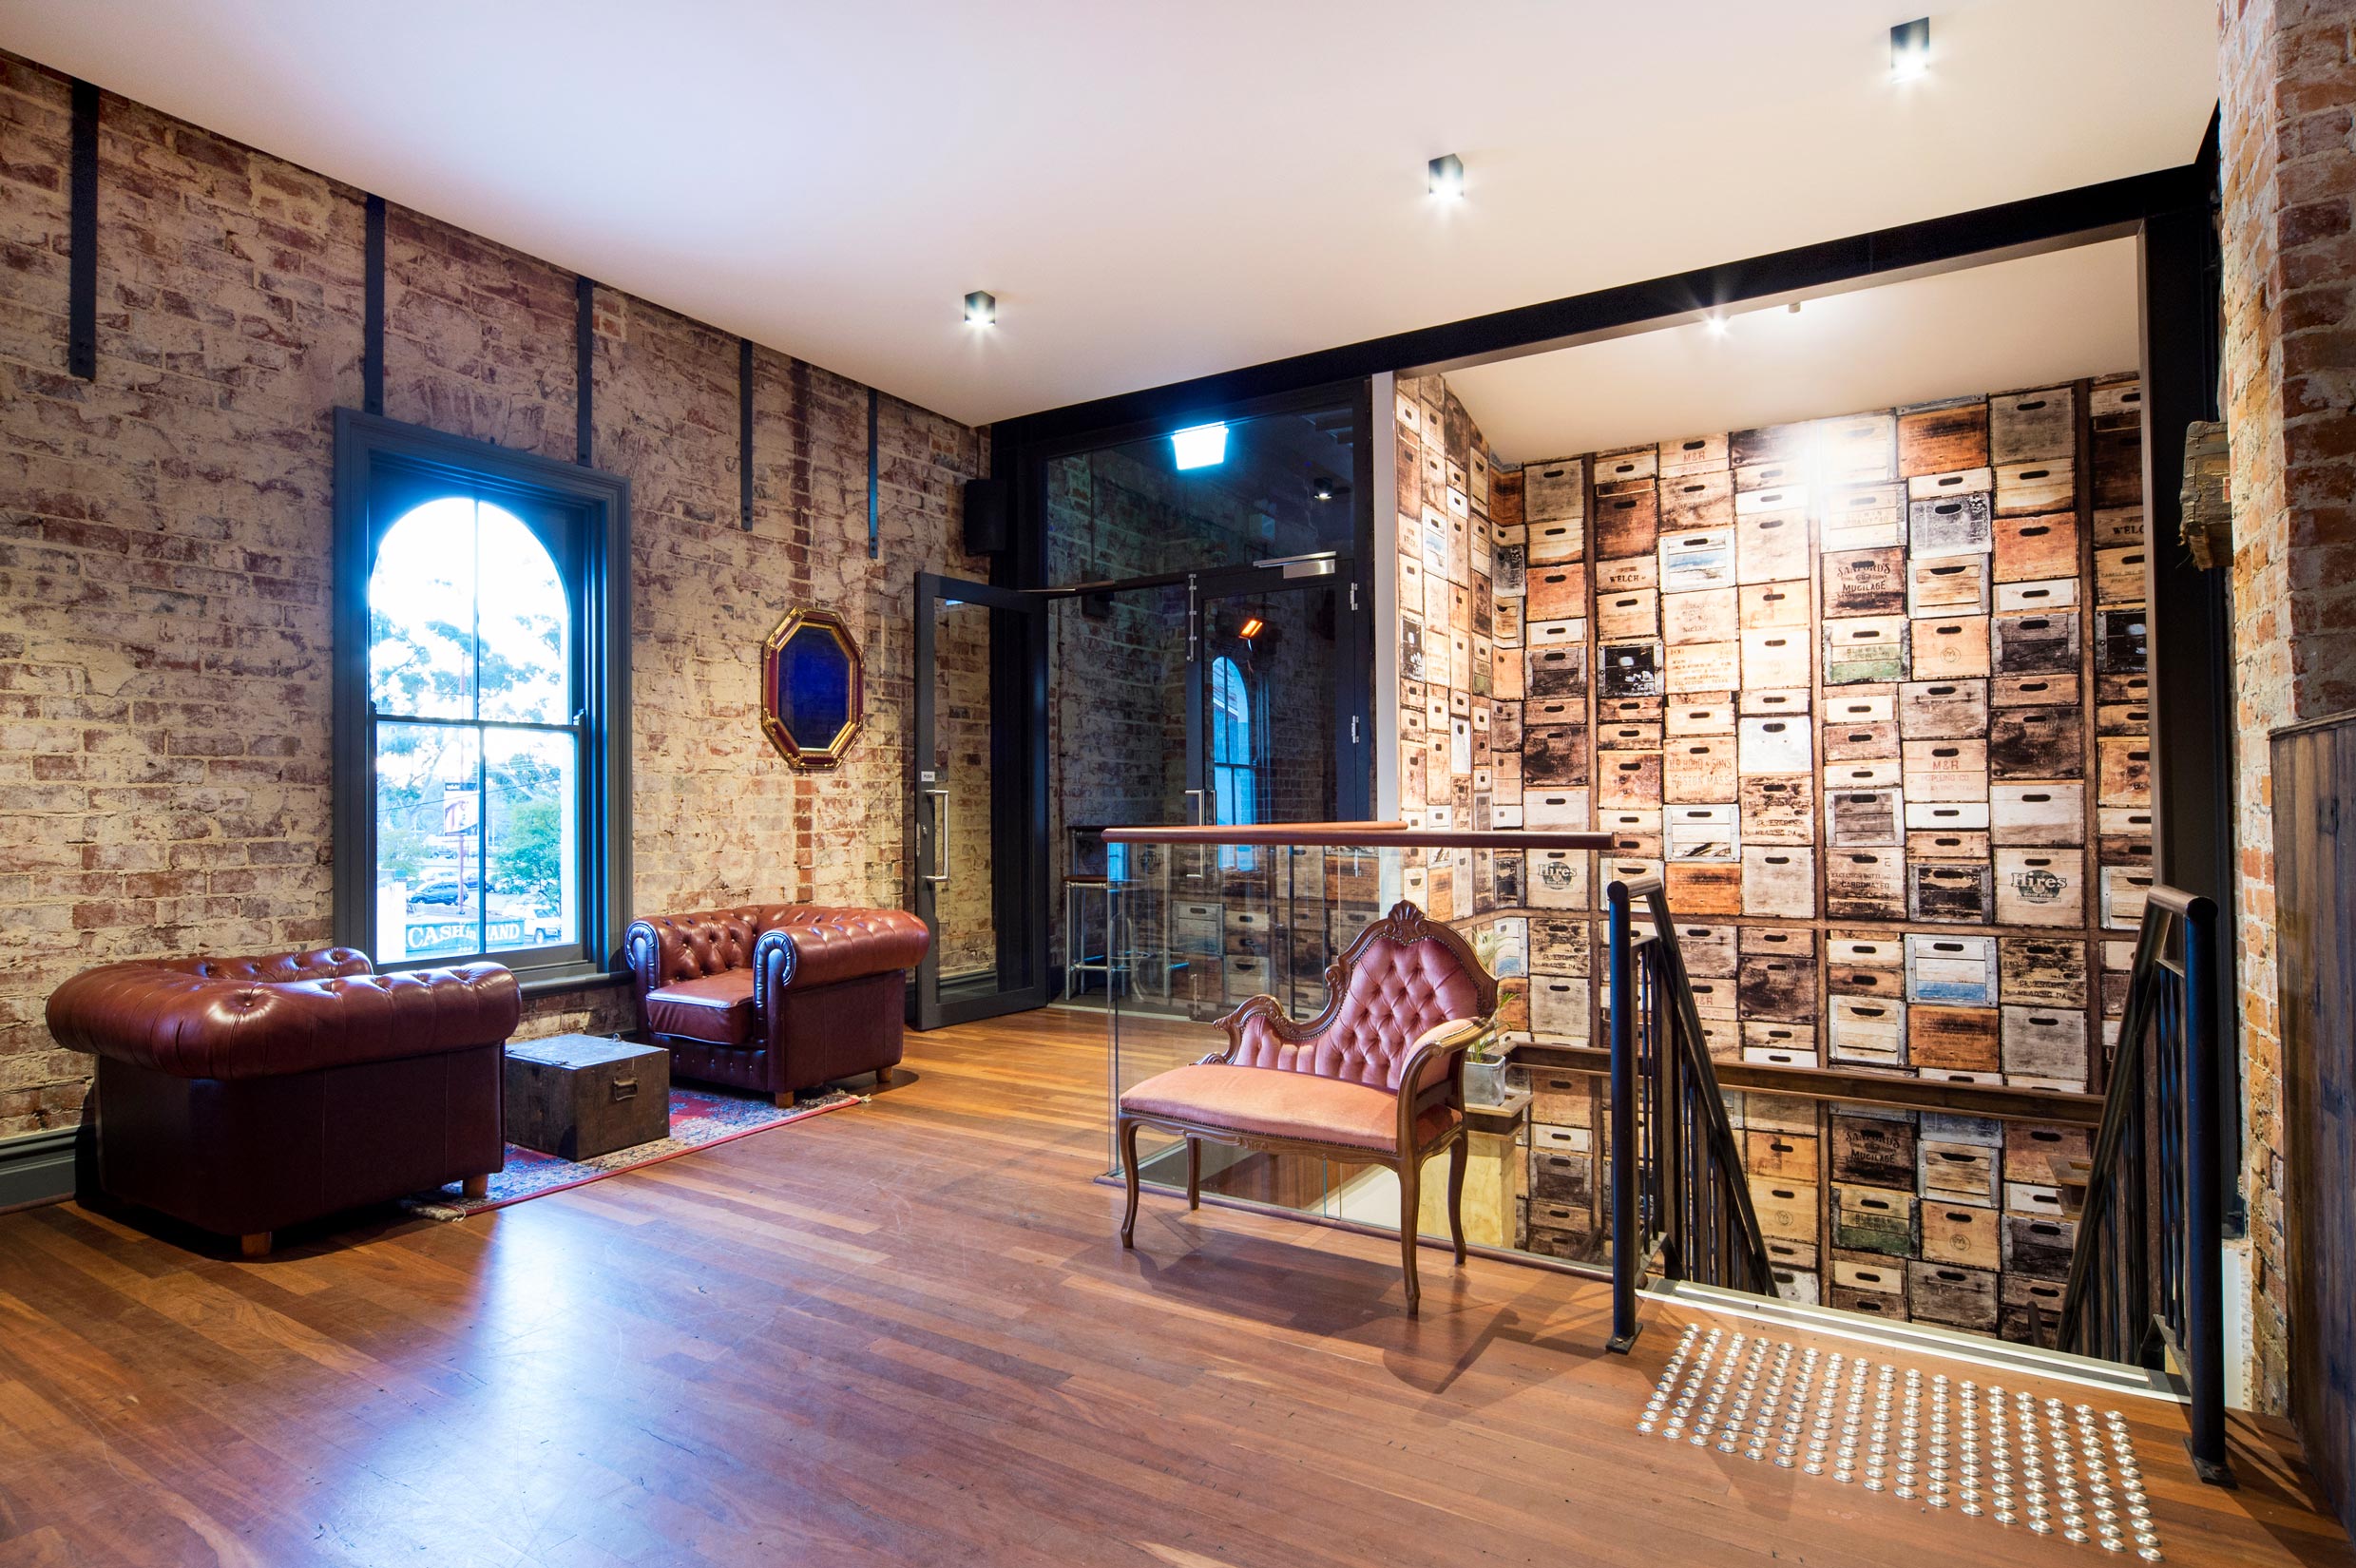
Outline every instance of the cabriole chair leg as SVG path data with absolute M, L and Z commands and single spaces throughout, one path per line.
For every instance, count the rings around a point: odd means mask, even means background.
M 1462 1196 L 1468 1165 L 1469 1149 L 1468 1139 L 1460 1134 L 1450 1146 L 1447 1197 L 1447 1206 L 1456 1263 L 1461 1267 L 1466 1260 L 1466 1249 L 1462 1212 Z
M 1140 1198 L 1140 1179 L 1138 1140 L 1140 1125 L 1138 1121 L 1124 1118 L 1120 1119 L 1118 1129 L 1125 1185 L 1125 1211 L 1120 1233 L 1124 1249 L 1134 1247 L 1134 1230 Z
M 1417 1316 L 1420 1297 L 1417 1262 L 1420 1206 L 1421 1158 L 1411 1155 L 1400 1167 L 1401 1211 L 1400 1233 L 1406 1308 L 1408 1316 Z

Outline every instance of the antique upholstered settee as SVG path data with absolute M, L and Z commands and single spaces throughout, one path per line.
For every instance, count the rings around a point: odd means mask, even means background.
M 1230 1039 L 1224 1050 L 1135 1084 L 1119 1096 L 1117 1127 L 1127 1191 L 1121 1239 L 1132 1247 L 1140 1195 L 1139 1133 L 1147 1126 L 1184 1137 L 1188 1150 L 1188 1205 L 1198 1206 L 1202 1141 L 1388 1166 L 1400 1180 L 1402 1262 L 1408 1312 L 1418 1309 L 1417 1231 L 1423 1163 L 1445 1147 L 1450 1155 L 1446 1206 L 1457 1262 L 1465 1256 L 1461 1197 L 1467 1162 L 1464 1066 L 1465 1052 L 1493 1032 L 1498 985 L 1459 934 L 1404 901 L 1361 933 L 1327 973 L 1328 1004 L 1316 1018 L 1296 1023 L 1270 995 L 1255 996 L 1218 1023 Z
M 635 982 L 643 1025 L 652 1041 L 670 1049 L 675 1074 L 771 1095 L 789 1104 L 795 1090 L 872 1073 L 883 1083 L 902 1056 L 905 971 L 923 958 L 930 940 L 922 921 L 903 910 L 793 905 L 757 905 L 639 919 L 625 932 L 624 952 Z
M 108 1195 L 159 1211 L 206 1231 L 239 1237 L 247 1256 L 266 1253 L 278 1228 L 460 1180 L 473 1197 L 504 1165 L 502 1051 L 521 1014 L 515 976 L 495 963 L 375 974 L 366 955 L 347 947 L 245 958 L 204 957 L 116 964 L 77 974 L 50 995 L 46 1015 L 60 1044 L 98 1056 L 93 1112 L 99 1185 Z

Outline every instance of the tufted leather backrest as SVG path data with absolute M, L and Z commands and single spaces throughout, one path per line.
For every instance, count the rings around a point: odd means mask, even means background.
M 59 1044 L 176 1077 L 227 1080 L 264 1078 L 499 1044 L 511 1035 L 520 1018 L 520 992 L 510 970 L 488 962 L 374 975 L 365 955 L 347 947 L 256 957 L 208 957 L 126 962 L 82 972 L 59 986 L 47 1003 L 47 1022 Z
M 624 942 L 628 958 L 642 991 L 754 966 L 755 946 L 763 930 L 791 924 L 808 911 L 806 906 L 757 905 L 675 915 L 645 917 L 634 922 Z
M 1342 973 L 1341 996 L 1330 1000 L 1327 1011 L 1306 1027 L 1291 1024 L 1271 1009 L 1246 1009 L 1236 1017 L 1235 1045 L 1229 1059 L 1237 1064 L 1296 1070 L 1395 1091 L 1404 1059 L 1420 1037 L 1440 1023 L 1483 1017 L 1494 1007 L 1495 983 L 1445 927 L 1424 927 L 1418 910 L 1409 928 L 1395 910 L 1389 920 L 1369 928 L 1336 967 Z
M 791 950 L 779 984 L 806 988 L 916 964 L 929 947 L 929 935 L 920 919 L 902 910 L 772 903 L 677 915 L 644 917 L 632 923 L 625 936 L 625 956 L 633 971 L 642 1002 L 647 991 L 699 978 L 757 966 L 760 937 L 771 930 L 786 931 Z

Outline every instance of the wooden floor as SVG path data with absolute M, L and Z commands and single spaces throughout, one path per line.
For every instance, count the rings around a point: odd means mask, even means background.
M 70 1204 L 0 1217 L 0 1568 L 164 1563 L 516 1565 L 920 1563 L 1324 1568 L 1493 1563 L 2059 1564 L 2105 1553 L 1634 1433 L 1633 1421 L 1688 1313 L 1657 1306 L 1635 1357 L 1606 1355 L 1604 1291 L 1557 1273 L 1427 1252 L 1423 1320 L 1404 1320 L 1389 1243 L 1290 1220 L 1148 1198 L 1134 1254 L 1117 1245 L 1118 1193 L 1092 1180 L 1105 1161 L 1101 1022 L 1038 1014 L 912 1039 L 902 1084 L 872 1103 L 461 1223 L 350 1222 L 256 1264 L 203 1254 Z M 2242 1425 L 2238 1492 L 2191 1482 L 2171 1406 L 2132 1402 L 2168 1560 L 2180 1563 L 2351 1562 L 2342 1537 L 2303 1501 L 2293 1468 Z

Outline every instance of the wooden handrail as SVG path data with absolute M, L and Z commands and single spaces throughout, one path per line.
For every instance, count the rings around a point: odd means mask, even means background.
M 1519 851 L 1524 850 L 1609 851 L 1615 841 L 1610 833 L 1510 830 L 1460 831 L 1410 829 L 1405 823 L 1365 821 L 1250 825 L 1123 826 L 1102 828 L 1100 835 L 1108 843 L 1229 846 L 1285 846 L 1389 849 L 1429 848 Z

